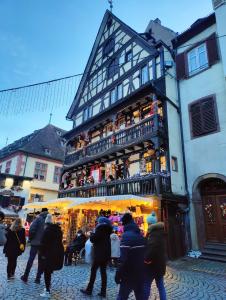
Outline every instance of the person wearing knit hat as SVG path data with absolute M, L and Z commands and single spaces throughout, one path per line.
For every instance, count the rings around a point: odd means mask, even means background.
M 53 222 L 52 216 L 53 215 L 49 214 L 46 216 L 45 223 L 46 224 L 52 224 Z
M 152 224 L 156 224 L 157 222 L 157 217 L 155 213 L 156 212 L 152 212 L 147 218 L 147 222 L 149 225 Z
M 166 293 L 164 285 L 164 277 L 166 269 L 166 261 L 165 240 L 164 223 L 160 222 L 157 222 L 157 217 L 154 211 L 147 218 L 147 222 L 149 226 L 148 228 L 146 248 L 145 255 L 145 269 L 144 292 L 144 300 L 148 300 L 150 296 L 151 287 L 153 280 L 155 280 L 159 293 L 161 300 L 166 300 Z

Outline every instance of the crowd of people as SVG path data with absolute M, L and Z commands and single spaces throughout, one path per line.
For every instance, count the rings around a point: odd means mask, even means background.
M 148 216 L 147 221 L 149 225 L 147 235 L 144 237 L 130 213 L 125 213 L 122 218 L 122 223 L 124 227 L 124 232 L 120 240 L 117 234 L 113 229 L 111 221 L 108 217 L 102 216 L 97 219 L 97 223 L 95 229 L 89 233 L 89 238 L 79 229 L 75 238 L 70 244 L 65 246 L 62 241 L 63 237 L 62 231 L 59 224 L 55 224 L 51 214 L 49 214 L 47 209 L 43 208 L 42 211 L 32 223 L 29 232 L 30 251 L 29 258 L 24 273 L 20 278 L 24 283 L 28 282 L 29 274 L 36 256 L 38 255 L 38 268 L 35 280 L 35 283 L 40 284 L 42 274 L 44 274 L 45 288 L 44 292 L 40 294 L 41 297 L 50 298 L 51 278 L 54 271 L 62 269 L 63 265 L 68 266 L 72 264 L 73 256 L 85 249 L 86 262 L 91 264 L 90 278 L 87 286 L 80 292 L 88 296 L 92 295 L 98 269 L 100 269 L 101 279 L 101 289 L 98 296 L 105 298 L 107 293 L 107 267 L 116 268 L 115 277 L 115 281 L 119 288 L 117 300 L 124 300 L 128 299 L 131 292 L 133 291 L 137 300 L 148 300 L 150 296 L 152 282 L 155 280 L 159 292 L 160 300 L 166 300 L 166 293 L 164 285 L 164 277 L 166 269 L 164 227 L 164 223 L 158 222 L 155 212 Z M 22 225 L 21 219 L 16 219 L 9 229 L 5 230 L 4 221 L 4 214 L 0 211 L 0 246 L 4 246 L 3 251 L 8 260 L 7 269 L 7 278 L 9 282 L 14 279 L 17 263 L 17 259 L 25 250 L 26 244 L 25 231 Z

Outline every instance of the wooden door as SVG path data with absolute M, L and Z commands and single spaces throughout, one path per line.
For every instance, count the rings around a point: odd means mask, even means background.
M 203 201 L 203 206 L 205 223 L 206 233 L 206 240 L 210 242 L 215 242 L 226 243 L 226 194 L 225 196 L 221 195 L 203 195 L 202 199 Z

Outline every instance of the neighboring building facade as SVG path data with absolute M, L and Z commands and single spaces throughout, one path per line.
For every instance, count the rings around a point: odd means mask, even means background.
M 181 108 L 181 116 L 183 124 L 183 132 L 188 188 L 190 199 L 190 220 L 192 243 L 192 248 L 201 250 L 204 257 L 226 261 L 226 170 L 225 166 L 226 156 L 226 89 L 225 74 L 226 54 L 225 49 L 226 39 L 219 36 L 225 33 L 226 24 L 226 5 L 225 1 L 220 1 L 225 3 L 216 9 L 216 15 L 214 13 L 205 18 L 199 19 L 187 30 L 176 37 L 173 41 L 174 48 L 177 54 L 176 59 L 177 68 L 178 90 L 180 96 Z M 216 20 L 216 16 L 220 17 L 219 28 Z M 222 29 L 222 21 L 225 25 Z M 221 17 L 223 12 L 224 18 Z
M 173 60 L 170 48 L 172 39 L 176 36 L 174 32 L 162 26 L 159 20 L 151 21 L 145 33 L 139 34 L 125 24 L 111 13 L 107 11 L 104 17 L 73 103 L 66 118 L 73 120 L 74 125 L 72 130 L 66 133 L 67 147 L 59 197 L 81 197 L 104 196 L 131 194 L 150 196 L 155 196 L 155 204 L 159 217 L 165 222 L 168 235 L 168 253 L 171 258 L 183 255 L 187 249 L 187 244 L 184 222 L 186 218 L 187 199 L 184 178 L 184 170 L 180 135 L 179 103 L 177 101 L 177 86 L 174 79 L 166 75 L 165 68 L 171 68 L 174 73 Z
M 52 125 L 48 125 L 42 129 L 37 130 L 33 133 L 18 140 L 0 150 L 0 173 L 2 179 L 0 192 L 2 195 L 6 194 L 6 190 L 10 189 L 15 195 L 15 189 L 19 189 L 25 199 L 25 202 L 41 201 L 45 201 L 57 198 L 59 186 L 59 181 L 61 173 L 62 165 L 64 158 L 64 142 L 63 135 L 65 131 Z M 23 178 L 34 179 L 28 182 L 23 180 Z

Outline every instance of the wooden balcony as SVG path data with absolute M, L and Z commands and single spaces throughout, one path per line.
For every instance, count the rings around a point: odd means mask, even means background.
M 136 176 L 132 178 L 128 179 L 121 180 L 117 180 L 110 182 L 103 183 L 78 187 L 68 190 L 62 190 L 58 193 L 60 198 L 65 197 L 81 197 L 83 198 L 101 196 L 109 196 L 130 194 L 137 195 L 152 195 L 156 194 L 156 195 L 168 192 L 170 192 L 171 187 L 170 186 L 170 177 L 166 175 L 160 175 L 151 174 L 143 176 Z
M 65 165 L 70 166 L 74 164 L 78 161 L 82 159 L 102 154 L 106 152 L 113 152 L 117 150 L 124 149 L 125 147 L 135 143 L 138 143 L 150 139 L 151 135 L 158 134 L 159 131 L 163 131 L 163 126 L 159 116 L 159 125 L 157 131 L 154 125 L 154 116 L 149 117 L 143 120 L 138 124 L 133 125 L 128 128 L 118 131 L 114 133 L 109 136 L 104 138 L 81 149 L 73 153 L 66 155 L 65 160 Z

